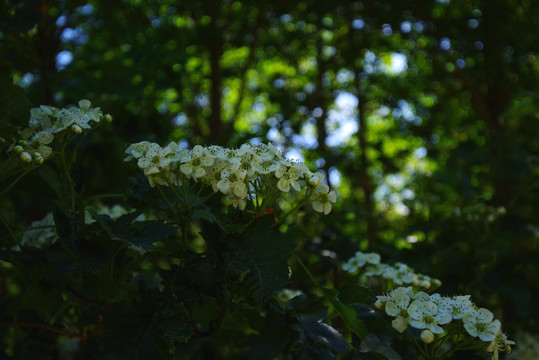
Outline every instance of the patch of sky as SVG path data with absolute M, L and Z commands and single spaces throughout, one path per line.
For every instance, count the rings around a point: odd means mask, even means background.
M 439 44 L 440 49 L 444 51 L 447 51 L 451 49 L 451 42 L 448 37 L 444 37 L 440 39 Z
M 35 79 L 35 75 L 34 75 L 31 73 L 25 73 L 22 77 L 19 82 L 19 86 L 23 88 L 27 88 L 28 87 L 33 83 Z
M 415 193 L 411 190 L 406 188 L 402 190 L 401 195 L 404 199 L 411 200 L 415 198 Z
M 273 85 L 274 87 L 279 89 L 284 87 L 286 85 L 286 81 L 285 80 L 281 78 L 278 78 L 273 81 Z
M 322 52 L 323 56 L 324 56 L 327 58 L 334 56 L 336 53 L 336 48 L 333 46 L 324 46 Z
M 94 9 L 92 5 L 91 4 L 87 4 L 83 6 L 82 6 L 77 9 L 77 11 L 84 15 L 91 15 L 94 11 Z
M 62 42 L 73 42 L 76 44 L 81 44 L 85 43 L 88 39 L 88 37 L 81 27 L 73 28 L 75 29 L 67 27 L 62 32 L 60 36 L 60 38 Z
M 332 186 L 339 186 L 341 183 L 342 178 L 341 174 L 335 167 L 331 167 L 329 170 L 329 181 Z
M 352 21 L 352 28 L 355 30 L 360 30 L 364 28 L 365 27 L 365 23 L 364 20 L 360 19 L 356 19 Z
M 425 28 L 425 24 L 421 21 L 419 21 L 414 24 L 415 31 L 419 33 L 423 32 Z
M 66 15 L 61 15 L 57 18 L 56 23 L 56 25 L 59 27 L 64 27 L 67 23 L 68 18 L 67 17 Z
M 354 72 L 350 70 L 346 69 L 342 69 L 340 70 L 339 70 L 336 76 L 337 81 L 341 84 L 343 85 L 347 85 L 348 84 L 352 81 L 354 80 Z
M 174 117 L 171 121 L 173 126 L 175 126 L 179 127 L 184 126 L 188 124 L 188 117 L 183 113 L 179 113 L 178 115 Z
M 311 118 L 302 125 L 300 132 L 300 134 L 294 134 L 292 137 L 292 143 L 296 146 L 300 148 L 315 149 L 318 147 L 318 143 L 316 135 L 316 124 L 315 120 Z
M 405 182 L 405 177 L 401 174 L 391 174 L 386 176 L 386 183 L 392 188 L 400 191 L 404 186 Z
M 412 25 L 410 21 L 402 21 L 400 25 L 400 31 L 405 34 L 410 33 L 412 29 Z
M 66 68 L 73 60 L 73 56 L 71 52 L 67 51 L 62 51 L 57 54 L 56 59 L 56 67 L 58 71 L 60 71 Z
M 279 125 L 279 121 L 276 117 L 272 116 L 267 119 L 267 124 L 271 127 L 277 127 Z
M 196 96 L 195 101 L 196 105 L 201 108 L 204 108 L 209 106 L 209 100 L 207 96 L 203 94 L 200 93 Z
M 253 110 L 258 113 L 264 113 L 266 109 L 264 103 L 258 102 L 253 105 Z
M 266 135 L 266 136 L 271 142 L 276 143 L 278 144 L 282 142 L 283 138 L 283 137 L 279 130 L 275 127 L 271 127 L 268 131 Z
M 161 26 L 162 22 L 162 19 L 158 17 L 156 17 L 151 20 L 151 25 L 153 28 L 157 28 Z
M 471 19 L 469 20 L 468 20 L 467 24 L 468 28 L 472 29 L 476 29 L 479 25 L 479 23 L 477 19 Z
M 304 162 L 305 160 L 302 153 L 300 149 L 293 147 L 289 147 L 285 150 L 284 155 L 288 160 L 300 162 Z
M 392 35 L 393 31 L 391 27 L 391 25 L 387 24 L 383 24 L 382 27 L 381 31 L 384 36 L 388 36 Z
M 313 93 L 316 88 L 313 84 L 310 83 L 304 86 L 304 92 L 308 94 L 309 94 Z
M 326 122 L 326 128 L 328 135 L 325 142 L 327 146 L 334 147 L 347 143 L 351 136 L 357 132 L 358 128 L 356 116 L 358 101 L 357 97 L 346 91 L 340 91 L 335 100 L 335 108 L 329 111 Z
M 262 144 L 262 142 L 261 138 L 257 137 L 256 137 L 249 139 L 249 143 L 252 145 L 256 145 L 254 146 Z
M 416 159 L 420 159 L 424 158 L 427 154 L 427 149 L 424 147 L 420 147 L 416 149 L 415 149 L 413 153 L 413 154 Z
M 181 148 L 188 149 L 189 147 L 189 143 L 187 139 L 180 139 L 182 140 L 178 141 L 178 146 Z

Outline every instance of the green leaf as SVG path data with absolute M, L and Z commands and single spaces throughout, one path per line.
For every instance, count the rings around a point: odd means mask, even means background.
M 12 79 L 4 74 L 0 74 L 0 132 L 2 136 L 8 138 L 16 136 L 17 132 L 17 127 L 24 127 L 28 126 L 28 122 L 30 110 L 30 102 L 26 96 L 23 89 L 13 83 Z
M 164 240 L 170 236 L 176 231 L 176 227 L 161 221 L 155 221 L 133 222 L 141 214 L 140 210 L 122 216 L 114 222 L 108 215 L 100 215 L 92 209 L 87 209 L 93 217 L 110 236 L 114 240 L 119 240 L 127 243 L 141 250 L 147 251 L 154 248 L 153 244 L 160 241 Z
M 385 342 L 380 339 L 377 335 L 370 333 L 365 338 L 361 345 L 361 352 L 373 352 L 379 354 L 383 356 L 388 360 L 401 360 L 401 356 L 392 348 Z
M 236 276 L 237 280 L 246 284 L 255 300 L 260 304 L 270 297 L 277 291 L 283 288 L 289 282 L 289 270 L 287 261 L 296 245 L 286 235 L 271 227 L 273 219 L 266 220 L 262 218 L 255 221 L 238 237 L 229 239 L 234 243 L 235 251 L 227 253 L 225 258 L 227 270 Z
M 100 339 L 101 351 L 110 359 L 171 359 L 170 355 L 176 342 L 185 342 L 191 337 L 192 332 L 187 311 L 181 302 L 156 290 L 142 291 L 141 299 L 132 302 L 126 301 L 112 304 L 103 315 L 103 322 L 106 331 Z
M 321 288 L 324 294 L 328 299 L 339 314 L 351 328 L 361 339 L 365 338 L 367 334 L 367 330 L 364 322 L 359 319 L 358 318 L 356 309 L 352 306 L 343 304 L 339 299 L 339 290 L 333 289 Z

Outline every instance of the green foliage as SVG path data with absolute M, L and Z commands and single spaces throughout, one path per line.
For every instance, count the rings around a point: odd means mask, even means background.
M 533 1 L 327 2 L 304 0 L 293 2 L 224 1 L 179 3 L 175 1 L 6 1 L 0 2 L 0 326 L 0 358 L 56 358 L 269 359 L 282 358 L 413 359 L 423 356 L 381 317 L 371 312 L 375 294 L 357 285 L 355 277 L 342 272 L 342 264 L 358 250 L 377 251 L 390 264 L 402 262 L 441 281 L 444 294 L 471 294 L 477 303 L 492 310 L 510 337 L 517 332 L 538 333 L 539 308 L 533 305 L 537 294 L 539 135 L 536 33 L 539 11 Z M 143 140 L 159 142 L 175 141 L 185 146 L 218 144 L 236 148 L 245 143 L 272 142 L 288 155 L 300 155 L 311 169 L 324 171 L 339 196 L 330 216 L 324 217 L 303 206 L 278 224 L 270 214 L 255 218 L 225 206 L 220 197 L 194 183 L 179 199 L 171 188 L 162 195 L 123 161 L 126 145 Z M 85 98 L 114 116 L 114 122 L 86 135 L 67 134 L 44 165 L 22 164 L 14 142 L 28 123 L 29 109 L 41 104 L 65 107 Z M 30 229 L 47 232 L 50 241 L 36 248 L 27 242 Z M 277 301 L 280 289 L 302 290 L 304 294 L 287 302 Z M 121 216 L 114 216 L 103 208 L 119 204 L 128 210 Z M 54 223 L 32 224 L 53 212 Z

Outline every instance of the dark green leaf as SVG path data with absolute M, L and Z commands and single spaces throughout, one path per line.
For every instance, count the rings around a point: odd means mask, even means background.
M 258 303 L 262 302 L 273 295 L 277 291 L 283 288 L 289 280 L 289 270 L 287 260 L 291 254 L 295 246 L 293 242 L 284 234 L 279 233 L 277 230 L 271 228 L 272 219 L 268 222 L 265 218 L 255 220 L 240 236 L 229 240 L 235 242 L 235 251 L 226 255 L 226 266 L 228 270 L 236 276 L 238 280 L 245 283 Z

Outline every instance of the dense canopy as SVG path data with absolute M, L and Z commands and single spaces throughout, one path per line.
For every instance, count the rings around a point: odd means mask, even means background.
M 64 107 L 86 99 L 113 117 L 112 122 L 82 141 L 74 168 L 79 192 L 85 197 L 124 192 L 128 178 L 136 174 L 123 160 L 128 144 L 147 141 L 165 144 L 174 141 L 182 148 L 216 145 L 238 148 L 243 144 L 273 143 L 289 159 L 304 162 L 312 169 L 323 171 L 338 197 L 327 217 L 310 211 L 295 221 L 303 236 L 298 251 L 320 279 L 340 284 L 335 270 L 358 250 L 379 252 L 388 263 L 401 262 L 442 281 L 442 294 L 467 294 L 493 311 L 510 334 L 539 332 L 539 313 L 534 298 L 539 291 L 538 273 L 539 239 L 539 56 L 539 3 L 529 0 L 345 1 L 121 0 L 7 0 L 0 2 L 0 136 L 7 139 L 15 127 L 27 124 L 31 107 L 46 105 Z M 13 245 L 7 229 L 28 225 L 48 214 L 50 192 L 39 176 L 30 174 L 8 196 L 0 197 L 0 243 L 4 249 Z M 0 299 L 9 292 L 0 272 Z

